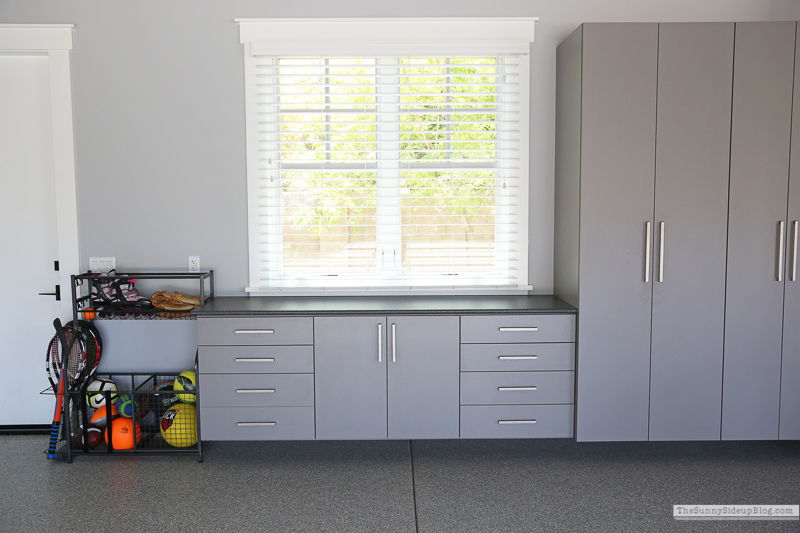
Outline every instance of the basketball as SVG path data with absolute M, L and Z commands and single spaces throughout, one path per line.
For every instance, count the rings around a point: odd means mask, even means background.
M 98 379 L 89 384 L 86 390 L 86 399 L 89 406 L 93 408 L 98 408 L 106 404 L 106 392 L 110 392 L 110 399 L 113 403 L 117 397 L 117 386 L 111 379 Z
M 92 449 L 96 447 L 102 443 L 104 439 L 103 434 L 100 428 L 90 426 L 85 434 L 89 435 L 86 437 L 87 443 L 88 448 Z M 78 432 L 77 438 L 78 442 L 81 447 L 84 445 L 84 432 L 82 428 Z
M 96 317 L 96 313 L 94 309 L 90 307 L 88 308 L 87 308 L 83 311 L 83 315 L 86 320 L 91 320 L 95 318 Z
M 104 405 L 95 411 L 90 421 L 91 425 L 100 428 L 107 426 L 107 412 L 108 406 Z M 112 404 L 110 408 L 111 419 L 117 418 L 118 414 L 116 407 Z
M 160 433 L 168 443 L 175 447 L 186 447 L 194 445 L 197 441 L 196 410 L 194 406 L 189 404 L 181 403 L 169 408 L 164 414 L 161 419 Z
M 141 436 L 141 431 L 138 425 L 131 418 L 117 418 L 112 421 L 110 433 L 114 450 L 130 450 L 134 448 L 134 438 L 137 445 Z M 108 443 L 108 435 L 106 435 L 106 443 Z
M 139 408 L 138 402 L 136 400 L 131 394 L 122 394 L 117 398 L 115 405 L 120 416 L 124 417 L 131 418 L 138 412 Z
M 174 380 L 173 389 L 177 392 L 179 392 L 178 398 L 181 402 L 190 403 L 195 403 L 196 399 L 196 377 L 194 371 L 184 371 Z M 191 394 L 180 394 L 180 391 L 191 392 Z

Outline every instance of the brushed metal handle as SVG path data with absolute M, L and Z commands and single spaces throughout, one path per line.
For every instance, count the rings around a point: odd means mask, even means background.
M 534 360 L 538 359 L 538 356 L 534 355 L 530 356 L 516 356 L 500 355 L 499 357 L 498 355 L 498 360 Z
M 521 424 L 534 424 L 536 423 L 536 419 L 532 419 L 528 420 L 498 420 L 498 424 L 504 425 Z
M 275 393 L 277 389 L 236 389 L 237 394 L 262 394 Z
M 645 251 L 644 274 L 644 282 L 649 284 L 650 280 L 650 264 L 651 248 L 652 244 L 651 239 L 651 222 L 647 221 L 645 225 L 645 231 L 646 235 L 645 244 Z
M 233 332 L 236 334 L 273 334 L 275 333 L 274 329 L 237 329 Z
M 501 332 L 534 332 L 538 331 L 538 327 L 500 327 L 497 329 Z
M 275 362 L 275 358 L 236 358 L 235 361 L 237 363 L 270 363 Z
M 380 323 L 379 322 L 377 326 L 378 330 L 378 363 L 382 363 L 382 324 Z
M 794 220 L 793 223 L 792 254 L 792 258 L 791 275 L 790 281 L 794 282 L 797 278 L 797 269 L 798 247 L 798 220 Z
M 267 427 L 276 426 L 276 422 L 238 422 L 237 425 L 239 427 Z
M 777 271 L 777 282 L 783 282 L 784 266 L 785 240 L 785 228 L 784 221 L 778 221 L 778 248 Z
M 664 242 L 665 228 L 665 224 L 663 221 L 658 224 L 660 224 L 659 239 L 659 268 L 658 281 L 659 283 L 663 282 L 664 276 Z
M 392 322 L 392 362 L 396 364 L 396 324 Z
M 534 386 L 520 386 L 516 387 L 498 387 L 498 391 L 504 392 L 507 391 L 536 391 L 538 387 Z

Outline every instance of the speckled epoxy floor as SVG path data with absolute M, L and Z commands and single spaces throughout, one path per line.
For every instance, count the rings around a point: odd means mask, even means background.
M 668 531 L 799 531 L 799 522 L 743 522 L 675 521 L 672 517 L 672 504 L 800 504 L 800 442 L 648 443 L 577 443 L 567 440 L 304 442 L 217 442 L 205 444 L 203 464 L 191 456 L 77 457 L 72 464 L 45 460 L 46 436 L 0 436 L 0 532 L 140 532 L 144 531 L 201 532 L 433 532 Z

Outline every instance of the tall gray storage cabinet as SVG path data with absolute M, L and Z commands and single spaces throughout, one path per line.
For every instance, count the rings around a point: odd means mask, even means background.
M 734 27 L 733 23 L 693 23 L 685 24 L 584 24 L 558 47 L 557 108 L 555 294 L 579 309 L 576 403 L 576 438 L 580 441 L 697 440 L 720 438 L 725 300 L 726 239 Z
M 798 284 L 795 272 L 798 207 L 798 160 L 800 153 L 798 110 L 800 102 L 796 78 L 796 24 L 791 22 L 737 23 L 735 57 L 731 149 L 730 208 L 722 434 L 723 440 L 800 438 L 800 397 L 798 390 L 800 347 L 798 335 Z M 792 182 L 790 186 L 790 154 L 792 158 Z M 786 211 L 790 191 L 793 203 Z M 793 104 L 795 117 L 792 129 Z

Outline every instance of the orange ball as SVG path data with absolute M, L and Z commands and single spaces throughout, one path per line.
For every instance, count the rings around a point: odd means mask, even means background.
M 96 313 L 94 309 L 92 308 L 87 308 L 83 311 L 83 315 L 86 320 L 91 320 L 95 318 L 96 317 Z
M 121 417 L 113 420 L 111 424 L 111 431 L 110 431 L 114 449 L 119 450 L 130 450 L 134 448 L 134 438 L 137 445 L 140 442 L 141 432 L 139 425 L 134 422 L 133 419 Z M 108 431 L 106 431 L 105 437 L 107 445 L 109 440 Z
M 105 427 L 108 422 L 107 410 L 107 406 L 103 405 L 95 411 L 90 421 L 91 425 L 98 427 Z M 118 412 L 115 405 L 111 404 L 110 413 L 112 419 L 118 416 Z

